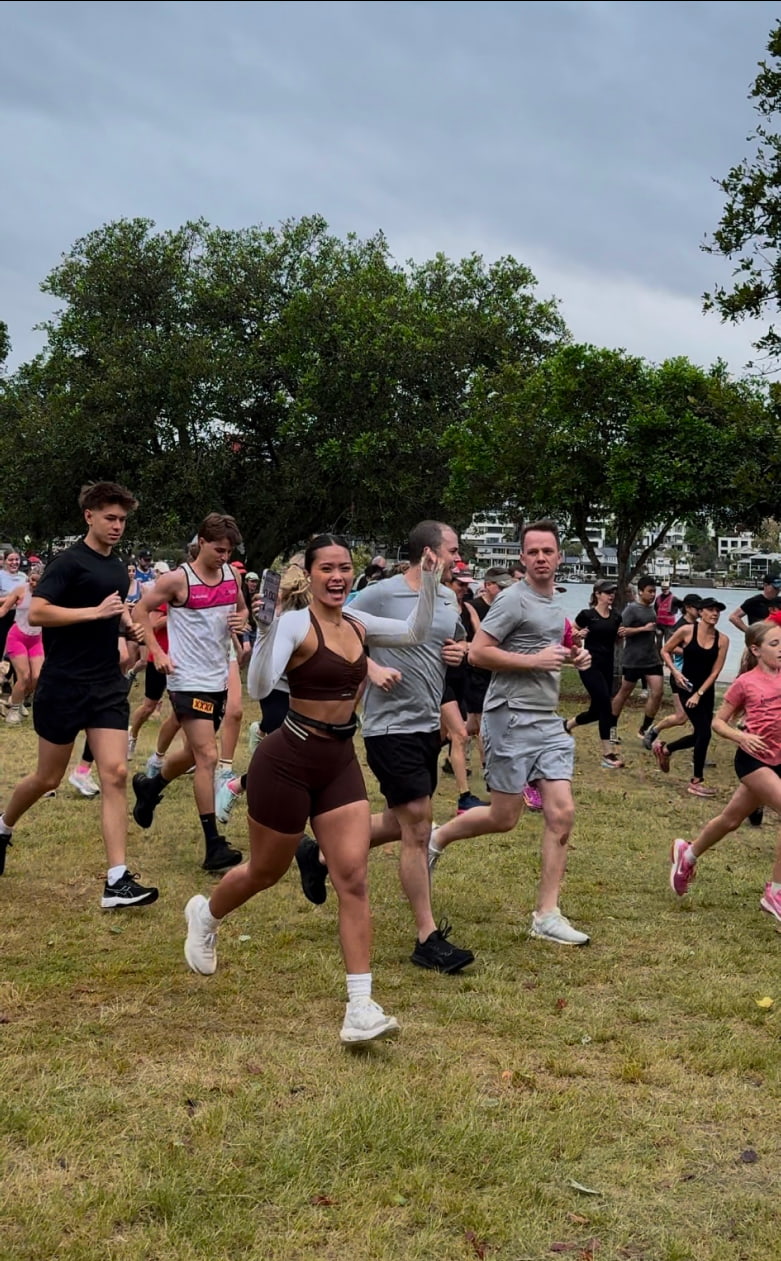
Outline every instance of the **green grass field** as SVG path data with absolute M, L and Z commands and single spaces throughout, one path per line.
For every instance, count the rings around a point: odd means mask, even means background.
M 579 731 L 575 788 L 578 814 L 562 908 L 593 937 L 591 948 L 577 951 L 527 939 L 538 868 L 540 816 L 524 815 L 515 833 L 455 844 L 436 869 L 434 909 L 452 920 L 454 941 L 474 948 L 478 961 L 460 977 L 427 974 L 408 963 L 414 935 L 392 848 L 374 852 L 369 866 L 375 923 L 375 996 L 403 1025 L 399 1041 L 350 1054 L 337 1041 L 345 995 L 333 893 L 321 909 L 306 903 L 293 873 L 226 922 L 219 939 L 219 972 L 209 979 L 189 973 L 182 957 L 184 902 L 209 886 L 200 869 L 199 829 L 188 780 L 171 787 L 149 834 L 130 824 L 130 867 L 161 888 L 157 905 L 133 912 L 100 912 L 103 871 L 98 805 L 62 786 L 55 801 L 41 801 L 19 825 L 0 887 L 0 1257 L 5 1261 L 236 1261 L 240 1258 L 341 1261 L 524 1261 L 562 1254 L 586 1261 L 764 1261 L 777 1255 L 779 1135 L 771 1105 L 779 1086 L 780 935 L 757 905 L 775 844 L 775 818 L 756 831 L 746 825 L 703 860 L 692 897 L 677 905 L 667 885 L 669 840 L 692 833 L 729 797 L 734 781 L 730 748 L 715 740 L 717 802 L 686 796 L 689 763 L 681 753 L 666 778 L 636 740 L 636 713 L 627 709 L 621 726 L 628 766 L 622 773 L 600 770 L 595 727 Z M 0 786 L 3 798 L 35 757 L 31 724 L 0 730 Z M 434 816 L 443 821 L 455 805 L 453 780 L 442 781 Z M 576 681 L 568 677 L 561 712 L 580 708 Z M 242 804 L 235 809 L 228 838 L 244 845 Z M 155 736 L 148 725 L 134 765 L 142 766 Z

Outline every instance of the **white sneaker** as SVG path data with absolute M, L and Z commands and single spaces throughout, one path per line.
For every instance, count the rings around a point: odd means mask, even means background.
M 92 798 L 100 793 L 100 787 L 94 778 L 91 770 L 84 772 L 79 772 L 77 769 L 72 772 L 68 778 L 68 782 L 72 786 L 82 795 L 88 798 Z
M 27 718 L 30 713 L 30 709 L 26 704 L 22 703 L 20 707 L 20 711 L 22 718 Z
M 437 825 L 432 825 L 428 845 L 428 867 L 430 878 L 433 873 L 434 869 L 442 855 L 443 851 L 435 847 L 435 835 L 437 831 Z
M 216 931 L 206 928 L 203 919 L 204 912 L 208 912 L 208 900 L 202 895 L 195 895 L 187 903 L 185 909 L 185 917 L 187 924 L 187 934 L 184 947 L 185 960 L 192 971 L 205 975 L 213 975 L 217 967 L 216 944 Z
M 584 946 L 589 944 L 590 940 L 588 935 L 574 928 L 566 917 L 564 917 L 558 907 L 551 911 L 541 913 L 533 911 L 532 918 L 532 924 L 529 934 L 530 938 L 538 938 L 566 945 Z
M 237 778 L 232 775 L 228 778 L 220 781 L 215 794 L 215 813 L 217 821 L 224 825 L 228 823 L 230 814 L 240 793 L 234 792 L 230 785 L 233 779 Z
M 5 721 L 7 725 L 19 725 L 22 721 L 21 705 L 9 704 L 6 712 Z
M 347 1004 L 344 1021 L 340 1034 L 342 1044 L 356 1046 L 378 1039 L 396 1037 L 400 1031 L 396 1018 L 387 1016 L 381 1007 L 369 997 L 362 996 L 353 1000 Z
M 164 759 L 155 753 L 148 758 L 145 769 L 145 775 L 150 778 L 154 777 L 162 768 Z
M 250 754 L 253 754 L 255 750 L 263 738 L 263 734 L 260 729 L 260 721 L 253 721 L 250 725 L 248 732 L 248 745 Z
M 129 761 L 134 757 L 137 741 L 129 732 L 128 734 L 127 757 Z

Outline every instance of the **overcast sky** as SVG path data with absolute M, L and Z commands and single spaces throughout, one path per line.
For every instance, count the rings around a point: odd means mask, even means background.
M 683 353 L 704 364 L 721 355 L 737 370 L 750 356 L 751 329 L 726 327 L 701 313 L 701 295 L 725 269 L 698 248 L 717 223 L 723 198 L 712 182 L 747 153 L 754 116 L 747 94 L 778 13 L 774 3 L 458 2 L 292 3 L 172 2 L 0 3 L 0 317 L 10 325 L 16 363 L 42 344 L 31 327 L 50 311 L 38 283 L 77 238 L 114 217 L 148 216 L 165 228 L 199 217 L 228 228 L 320 212 L 336 233 L 385 231 L 397 259 L 482 252 L 489 260 L 508 252 L 534 269 L 541 297 L 556 294 L 576 339 L 628 349 L 654 360 Z

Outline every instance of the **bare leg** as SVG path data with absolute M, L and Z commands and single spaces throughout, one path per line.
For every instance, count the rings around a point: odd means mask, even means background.
M 188 716 L 180 721 L 195 764 L 195 770 L 193 787 L 197 808 L 200 815 L 214 813 L 215 805 L 214 775 L 217 764 L 217 747 L 216 732 L 210 719 L 195 719 Z M 168 757 L 163 768 L 163 778 L 168 779 L 167 769 L 169 764 Z
M 509 831 L 516 826 L 523 808 L 523 794 L 508 794 L 492 791 L 490 795 L 490 805 L 486 807 L 477 807 L 458 816 L 438 828 L 436 835 L 436 844 L 442 850 L 456 840 Z
M 13 790 L 10 800 L 3 813 L 3 817 L 8 827 L 13 828 L 20 817 L 47 792 L 57 788 L 65 774 L 74 743 L 63 745 L 53 744 L 39 737 L 38 742 L 38 763 L 35 771 L 20 781 Z
M 101 728 L 89 728 L 86 734 L 93 753 L 101 785 L 101 804 L 102 826 L 108 868 L 125 865 L 127 834 L 127 731 Z
M 30 689 L 31 679 L 30 661 L 26 653 L 12 656 L 10 660 L 16 674 L 16 680 L 12 689 L 10 701 L 11 705 L 21 705 Z
M 214 890 L 209 900 L 210 913 L 217 919 L 222 918 L 248 901 L 257 893 L 276 884 L 290 867 L 301 832 L 284 834 L 266 827 L 248 818 L 250 850 L 250 856 L 248 861 L 228 871 Z
M 648 697 L 645 705 L 644 712 L 645 717 L 649 718 L 653 718 L 659 710 L 662 701 L 663 693 L 663 677 L 659 675 L 657 676 L 647 676 L 647 683 Z
M 536 910 L 541 913 L 553 910 L 558 906 L 559 895 L 566 867 L 568 841 L 574 822 L 574 805 L 570 780 L 551 781 L 539 780 L 539 789 L 542 797 L 544 826 L 542 845 L 542 863 Z
M 225 714 L 220 729 L 220 757 L 223 761 L 232 762 L 239 739 L 243 716 L 241 676 L 237 662 L 231 662 L 228 680 L 227 698 Z
M 468 737 L 466 726 L 456 701 L 450 701 L 441 706 L 441 718 L 446 734 L 451 743 L 450 758 L 458 794 L 461 795 L 468 792 L 466 749 Z
M 628 699 L 637 684 L 634 681 L 622 680 L 620 687 L 613 699 L 612 706 L 612 712 L 615 719 L 618 720 Z
M 393 808 L 392 812 L 396 817 L 401 843 L 400 866 L 399 870 L 402 887 L 413 911 L 419 940 L 424 941 L 437 929 L 432 912 L 427 850 L 431 829 L 431 798 L 425 797 Z M 372 845 L 380 843 L 375 837 L 374 823 L 372 826 Z M 397 839 L 393 836 L 385 836 L 386 840 Z
M 744 820 L 761 802 L 760 798 L 753 793 L 742 780 L 725 809 L 702 829 L 692 844 L 692 852 L 697 859 L 729 833 L 737 829 Z
M 357 801 L 313 818 L 312 827 L 319 846 L 327 862 L 329 875 L 339 900 L 339 936 L 347 974 L 370 972 L 371 922 L 367 883 L 367 865 L 369 845 L 370 816 L 368 801 Z

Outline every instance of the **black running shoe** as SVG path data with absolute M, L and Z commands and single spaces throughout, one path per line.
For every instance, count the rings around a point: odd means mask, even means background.
M 140 827 L 147 829 L 151 827 L 154 819 L 154 812 L 161 799 L 161 794 L 152 780 L 142 772 L 138 772 L 133 777 L 132 784 L 136 800 L 133 810 L 133 818 Z
M 156 887 L 144 887 L 138 884 L 135 877 L 126 869 L 123 875 L 113 884 L 106 883 L 100 905 L 104 909 L 116 909 L 126 907 L 148 905 L 155 902 L 160 894 Z
M 310 837 L 305 835 L 299 843 L 296 852 L 296 859 L 299 869 L 302 888 L 305 897 L 311 902 L 318 905 L 322 904 L 326 901 L 327 893 L 326 883 L 328 871 L 327 866 L 319 860 L 319 850 L 315 841 Z
M 0 835 L 0 876 L 4 873 L 7 848 L 11 847 L 12 843 L 10 835 Z
M 220 872 L 235 866 L 242 862 L 243 854 L 238 850 L 227 844 L 224 838 L 220 837 L 217 841 L 209 845 L 206 856 L 202 865 L 202 869 L 208 872 Z
M 415 948 L 411 956 L 411 961 L 421 967 L 449 974 L 457 973 L 474 961 L 474 954 L 469 950 L 462 949 L 447 941 L 452 928 L 446 920 L 442 920 L 436 930 L 423 942 L 416 941 Z
M 759 806 L 757 809 L 751 812 L 748 816 L 749 823 L 754 827 L 759 827 L 763 824 L 764 808 Z M 0 864 L 0 872 L 2 871 L 2 867 Z

